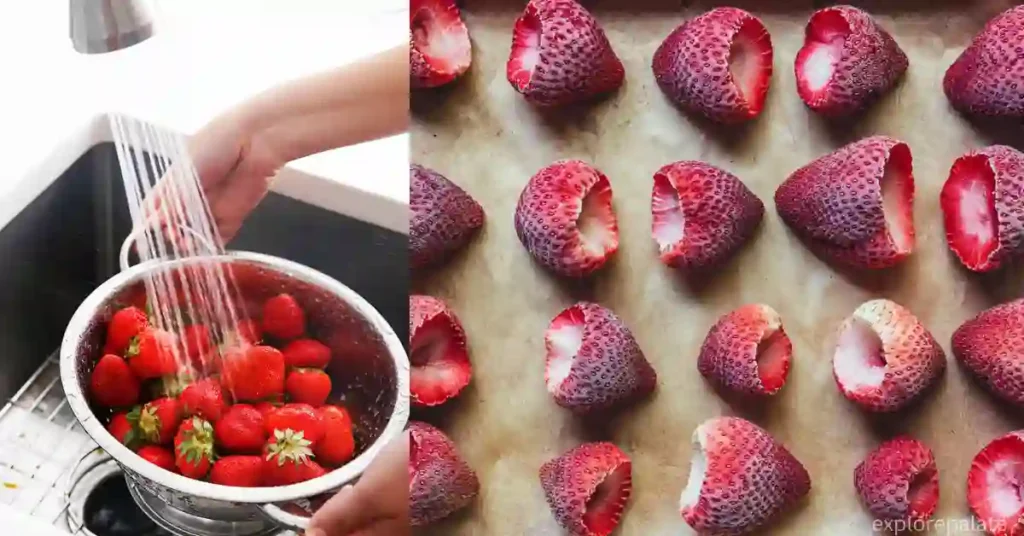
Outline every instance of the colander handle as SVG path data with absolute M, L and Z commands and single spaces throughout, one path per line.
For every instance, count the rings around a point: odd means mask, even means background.
M 139 236 L 146 231 L 146 226 L 138 226 L 131 232 L 122 244 L 119 256 L 119 264 L 121 271 L 127 270 L 131 265 L 129 258 L 132 245 L 136 242 Z M 191 234 L 197 241 L 203 247 L 212 255 L 216 255 L 218 253 L 216 248 L 203 236 L 196 231 L 188 227 L 181 227 L 179 228 Z
M 303 531 L 308 528 L 311 518 L 306 516 L 297 515 L 286 511 L 276 504 L 270 503 L 258 506 L 262 513 L 271 520 L 288 529 Z

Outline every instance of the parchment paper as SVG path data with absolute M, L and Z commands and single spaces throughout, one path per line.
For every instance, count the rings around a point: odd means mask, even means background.
M 973 147 L 1024 140 L 1018 132 L 987 133 L 952 112 L 940 88 L 943 72 L 986 21 L 1014 2 L 886 1 L 854 3 L 874 13 L 908 54 L 911 66 L 902 83 L 862 119 L 832 126 L 806 111 L 795 90 L 793 63 L 808 15 L 823 2 L 733 1 L 761 17 L 771 34 L 776 58 L 769 100 L 762 116 L 744 129 L 723 130 L 682 115 L 665 100 L 655 84 L 649 63 L 655 49 L 676 24 L 721 3 L 644 0 L 614 0 L 588 4 L 626 66 L 625 87 L 604 101 L 546 117 L 534 111 L 506 82 L 504 67 L 509 52 L 512 24 L 525 2 L 467 1 L 463 11 L 473 40 L 473 69 L 449 89 L 413 95 L 412 157 L 466 188 L 484 207 L 489 218 L 481 235 L 450 264 L 414 282 L 414 291 L 442 297 L 460 314 L 469 338 L 474 374 L 470 388 L 451 406 L 418 416 L 446 429 L 478 474 L 483 488 L 474 506 L 422 534 L 437 535 L 561 535 L 544 500 L 536 471 L 543 462 L 586 440 L 611 440 L 627 452 L 633 460 L 633 494 L 617 534 L 649 536 L 693 534 L 678 514 L 678 499 L 689 472 L 690 436 L 699 422 L 719 414 L 741 415 L 765 427 L 803 462 L 812 476 L 812 492 L 803 504 L 761 533 L 785 535 L 863 535 L 876 533 L 852 486 L 853 467 L 884 438 L 907 432 L 929 444 L 938 459 L 941 494 L 932 534 L 979 533 L 966 503 L 966 475 L 974 455 L 986 442 L 1024 423 L 977 386 L 955 362 L 948 345 L 956 326 L 986 307 L 1020 296 L 1020 266 L 989 278 L 970 275 L 960 268 L 946 246 L 938 198 L 953 159 Z M 776 186 L 796 168 L 844 144 L 874 134 L 888 134 L 910 143 L 915 162 L 917 250 L 905 265 L 877 274 L 841 273 L 809 252 L 778 219 L 772 198 Z M 761 231 L 736 258 L 712 277 L 689 285 L 659 263 L 650 229 L 651 176 L 662 165 L 681 159 L 701 159 L 737 174 L 767 205 Z M 544 390 L 544 331 L 556 313 L 583 297 L 604 304 L 622 316 L 659 374 L 659 390 L 647 403 L 588 425 L 558 407 Z M 558 158 L 582 158 L 602 170 L 611 180 L 622 243 L 616 258 L 588 283 L 561 282 L 537 267 L 516 239 L 512 218 L 517 197 L 531 174 Z M 906 306 L 922 320 L 946 350 L 949 366 L 940 384 L 917 406 L 889 418 L 869 418 L 840 395 L 832 377 L 831 360 L 836 328 L 861 302 L 883 296 Z M 782 394 L 757 408 L 728 403 L 711 389 L 696 370 L 696 356 L 709 327 L 722 314 L 751 301 L 766 303 L 778 310 L 794 346 L 794 366 Z

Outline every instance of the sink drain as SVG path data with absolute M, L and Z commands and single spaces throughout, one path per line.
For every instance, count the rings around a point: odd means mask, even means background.
M 114 460 L 101 451 L 95 449 L 83 458 L 73 473 L 67 494 L 69 527 L 73 533 L 88 536 L 174 536 L 162 529 L 138 507 L 132 497 L 119 467 Z

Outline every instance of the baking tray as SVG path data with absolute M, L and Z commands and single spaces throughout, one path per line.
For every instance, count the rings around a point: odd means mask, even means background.
M 632 457 L 634 491 L 617 534 L 650 536 L 693 534 L 678 514 L 678 500 L 689 471 L 691 433 L 700 422 L 717 415 L 741 415 L 765 427 L 803 462 L 813 479 L 808 499 L 761 533 L 783 535 L 864 535 L 879 532 L 857 498 L 852 484 L 854 467 L 880 440 L 905 432 L 933 448 L 940 472 L 940 499 L 932 534 L 979 533 L 965 500 L 966 476 L 973 456 L 988 440 L 1020 426 L 1021 421 L 976 385 L 952 357 L 948 340 L 958 325 L 983 309 L 1021 295 L 1020 267 L 984 278 L 966 273 L 947 250 L 938 195 L 954 158 L 972 148 L 1024 139 L 1020 131 L 978 129 L 951 110 L 940 88 L 944 71 L 988 19 L 1014 4 L 1007 1 L 956 2 L 943 0 L 853 3 L 873 13 L 908 54 L 911 66 L 899 86 L 859 119 L 840 123 L 824 122 L 806 109 L 796 93 L 792 62 L 802 43 L 804 23 L 821 2 L 737 1 L 733 3 L 624 0 L 585 3 L 605 30 L 626 69 L 626 83 L 616 94 L 593 104 L 542 115 L 525 102 L 504 78 L 512 26 L 525 1 L 464 1 L 463 11 L 474 46 L 472 70 L 450 87 L 413 95 L 412 160 L 437 170 L 467 190 L 484 206 L 488 219 L 480 235 L 446 266 L 415 278 L 413 290 L 446 299 L 463 320 L 475 370 L 471 386 L 448 407 L 414 416 L 437 424 L 452 437 L 481 479 L 481 493 L 472 506 L 422 534 L 436 535 L 562 535 L 545 502 L 536 471 L 543 462 L 584 441 L 612 440 Z M 793 170 L 842 145 L 878 133 L 906 140 L 914 156 L 916 252 L 905 264 L 877 274 L 838 271 L 810 253 L 782 223 L 774 211 L 773 191 Z M 723 129 L 680 114 L 659 92 L 650 69 L 651 56 L 664 37 L 681 21 L 719 5 L 743 7 L 763 19 L 774 44 L 774 71 L 767 106 L 760 118 L 741 128 Z M 766 203 L 766 216 L 758 234 L 740 254 L 711 277 L 687 282 L 659 263 L 650 230 L 651 177 L 660 166 L 681 159 L 700 159 L 735 173 Z M 596 423 L 584 423 L 556 405 L 544 388 L 544 330 L 555 315 L 578 299 L 596 300 L 622 316 L 660 376 L 658 390 L 646 403 Z M 587 282 L 563 282 L 537 267 L 517 240 L 513 226 L 514 207 L 522 187 L 537 170 L 559 158 L 582 158 L 604 172 L 611 181 L 620 229 L 620 251 L 605 268 Z M 861 303 L 880 296 L 907 306 L 931 331 L 946 351 L 949 367 L 936 388 L 914 407 L 886 418 L 868 417 L 839 395 L 832 376 L 831 358 L 837 326 Z M 794 346 L 793 370 L 781 395 L 758 407 L 733 406 L 715 393 L 696 370 L 696 357 L 706 332 L 720 315 L 750 302 L 763 302 L 778 310 Z

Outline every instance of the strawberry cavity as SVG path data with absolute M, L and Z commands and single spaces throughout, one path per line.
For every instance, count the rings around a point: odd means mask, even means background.
M 996 439 L 983 448 L 974 459 L 968 474 L 967 497 L 971 509 L 991 534 L 1008 536 L 1018 534 L 1017 530 L 1024 521 L 1024 449 L 1024 431 L 1015 431 Z
M 827 97 L 822 92 L 827 88 L 842 56 L 844 42 L 850 31 L 850 26 L 839 12 L 834 10 L 825 10 L 814 15 L 807 27 L 804 46 L 799 52 L 796 59 L 797 80 L 798 90 L 807 102 L 813 103 Z
M 940 198 L 950 247 L 960 260 L 970 269 L 977 270 L 988 264 L 991 256 L 999 245 L 997 215 L 995 209 L 995 175 L 989 164 L 987 155 L 975 154 L 960 158 L 953 165 L 949 177 L 942 190 Z
M 448 83 L 465 72 L 471 64 L 471 44 L 467 28 L 463 22 L 454 0 L 413 0 L 411 4 L 410 23 L 412 55 L 411 66 L 414 84 L 420 87 L 434 87 Z
M 742 99 L 749 106 L 752 115 L 756 115 L 763 107 L 769 87 L 773 55 L 769 34 L 759 19 L 751 17 L 744 22 L 735 36 L 731 45 L 728 64 L 731 76 Z
M 455 396 L 469 383 L 471 376 L 471 365 L 466 344 L 466 337 L 459 321 L 452 311 L 439 299 L 427 296 L 411 296 L 410 300 L 411 322 L 411 351 L 410 360 L 412 368 L 410 390 L 414 404 L 422 406 L 436 406 Z
M 536 9 L 529 5 L 514 27 L 512 48 L 508 68 L 508 77 L 511 83 L 521 91 L 528 87 L 536 67 L 540 61 L 542 33 Z

